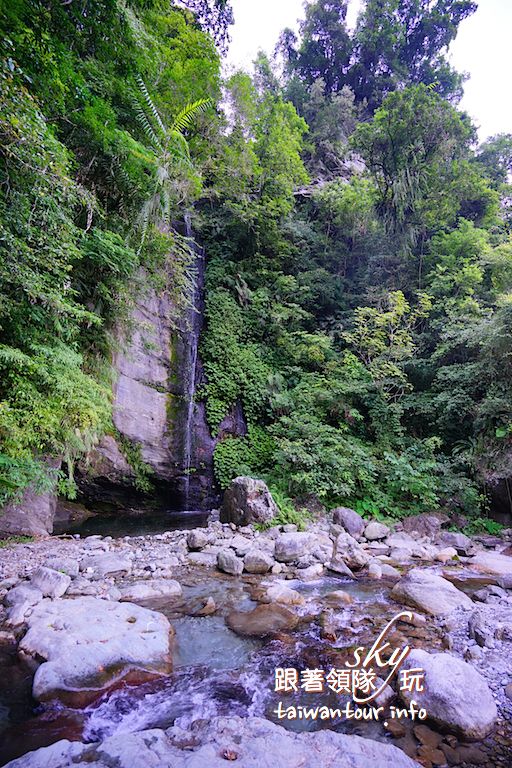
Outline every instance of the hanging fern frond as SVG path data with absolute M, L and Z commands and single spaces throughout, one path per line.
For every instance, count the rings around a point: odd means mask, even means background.
M 153 101 L 141 76 L 137 74 L 136 79 L 142 94 L 148 108 L 163 136 L 167 135 L 166 134 L 166 130 L 162 120 L 158 111 Z

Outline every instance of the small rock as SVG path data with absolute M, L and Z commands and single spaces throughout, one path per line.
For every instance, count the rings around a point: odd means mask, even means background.
M 237 576 L 242 574 L 244 569 L 244 561 L 235 555 L 231 549 L 224 549 L 217 554 L 217 567 L 223 572 L 232 575 Z
M 371 562 L 368 568 L 368 574 L 371 579 L 376 580 L 380 580 L 383 574 L 381 565 L 377 563 Z
M 305 568 L 297 571 L 297 576 L 302 582 L 314 581 L 318 579 L 323 575 L 324 569 L 323 564 L 315 564 Z
M 213 598 L 209 596 L 206 601 L 205 605 L 197 612 L 196 616 L 208 616 L 212 615 L 216 612 L 217 608 L 216 604 Z
M 58 598 L 65 594 L 71 582 L 71 578 L 66 574 L 56 571 L 46 567 L 42 566 L 31 574 L 30 579 L 33 586 L 40 590 L 44 597 Z
M 272 557 L 265 553 L 257 550 L 251 550 L 244 556 L 244 568 L 248 573 L 257 574 L 267 574 L 274 564 L 274 561 Z
M 353 599 L 350 594 L 342 590 L 336 590 L 325 594 L 324 599 L 328 604 L 333 606 L 333 607 L 349 605 L 353 603 Z
M 187 545 L 190 550 L 195 551 L 202 550 L 208 543 L 208 537 L 205 531 L 200 529 L 194 529 L 189 531 L 187 535 Z
M 276 583 L 267 588 L 264 598 L 264 602 L 277 603 L 288 605 L 300 605 L 304 604 L 304 597 L 298 592 L 288 587 L 282 583 Z
M 457 557 L 457 550 L 452 547 L 447 547 L 437 552 L 435 556 L 435 560 L 444 564 Z
M 388 535 L 390 533 L 390 529 L 385 525 L 376 521 L 373 521 L 368 524 L 364 530 L 364 534 L 365 538 L 369 541 L 373 541 L 385 539 Z
M 275 550 L 275 560 L 286 563 L 296 561 L 308 554 L 311 544 L 311 536 L 307 533 L 294 532 L 290 533 L 283 533 L 276 539 Z

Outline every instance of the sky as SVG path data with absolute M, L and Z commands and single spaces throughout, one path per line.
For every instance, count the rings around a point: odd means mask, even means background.
M 470 74 L 470 79 L 465 85 L 465 94 L 460 106 L 469 113 L 478 127 L 481 140 L 498 133 L 512 133 L 512 90 L 511 86 L 512 66 L 512 0 L 478 0 L 479 7 L 475 14 L 461 23 L 459 33 L 450 50 L 450 58 L 456 69 Z M 228 55 L 228 62 L 231 66 L 249 68 L 259 48 L 271 54 L 283 27 L 297 28 L 297 21 L 303 14 L 303 0 L 232 0 L 235 18 L 235 24 L 231 32 L 232 41 Z M 349 26 L 354 26 L 362 0 L 350 0 L 348 20 Z

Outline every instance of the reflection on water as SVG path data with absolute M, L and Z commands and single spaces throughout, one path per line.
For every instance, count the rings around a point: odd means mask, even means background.
M 143 536 L 177 530 L 186 530 L 206 526 L 209 513 L 197 511 L 169 511 L 149 514 L 115 515 L 98 514 L 90 517 L 84 521 L 76 523 L 67 523 L 63 525 L 55 525 L 54 534 L 58 535 L 66 533 L 71 534 L 79 534 L 83 537 L 93 535 L 111 536 L 116 539 L 126 536 Z

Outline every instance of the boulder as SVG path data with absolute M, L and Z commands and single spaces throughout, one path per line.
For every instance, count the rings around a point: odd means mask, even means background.
M 253 574 L 265 574 L 271 569 L 274 564 L 274 561 L 272 557 L 266 553 L 258 550 L 251 550 L 244 556 L 244 567 L 247 572 Z
M 474 551 L 474 545 L 471 539 L 464 534 L 450 531 L 444 531 L 438 538 L 438 542 L 445 547 L 453 547 L 459 554 L 468 555 Z
M 190 551 L 196 551 L 201 550 L 208 545 L 208 537 L 207 533 L 203 530 L 199 529 L 194 529 L 189 531 L 187 535 L 187 545 Z
M 471 665 L 448 653 L 428 653 L 420 649 L 411 651 L 402 665 L 402 669 L 424 669 L 424 691 L 401 691 L 400 695 L 408 705 L 414 699 L 420 707 L 426 709 L 429 718 L 444 728 L 467 740 L 481 740 L 491 732 L 497 720 L 497 708 L 490 690 L 484 678 Z
M 347 533 L 340 533 L 337 538 L 335 544 L 335 549 L 332 562 L 328 567 L 332 570 L 337 570 L 332 566 L 341 561 L 351 570 L 359 570 L 368 564 L 370 556 L 356 540 Z
M 424 514 L 410 516 L 403 519 L 402 523 L 404 531 L 408 533 L 414 533 L 420 537 L 426 536 L 431 537 L 437 536 L 440 531 L 443 524 L 447 523 L 449 519 L 446 515 L 440 514 L 435 514 L 422 513 Z
M 4 599 L 4 604 L 9 607 L 24 603 L 28 606 L 34 605 L 44 598 L 41 590 L 30 584 L 26 583 L 22 583 L 8 591 Z
M 276 603 L 258 605 L 256 608 L 249 612 L 235 611 L 230 612 L 226 619 L 226 624 L 231 630 L 240 635 L 245 636 L 263 637 L 270 634 L 294 629 L 298 622 L 298 617 L 288 609 L 283 606 Z
M 91 568 L 95 578 L 103 578 L 107 576 L 126 574 L 130 573 L 132 568 L 132 563 L 130 559 L 111 553 L 94 554 L 81 560 L 81 569 L 84 570 Z
M 275 560 L 286 563 L 296 561 L 308 554 L 312 544 L 312 538 L 310 534 L 298 532 L 292 532 L 290 533 L 283 533 L 276 539 L 275 548 Z
M 333 520 L 334 524 L 339 525 L 348 533 L 353 537 L 357 537 L 361 535 L 366 525 L 366 521 L 356 512 L 349 508 L 339 507 L 333 510 Z
M 287 586 L 283 582 L 278 582 L 271 585 L 266 591 L 263 602 L 278 603 L 289 605 L 302 605 L 305 601 L 303 596 L 297 591 Z
M 84 768 L 130 768 L 171 766 L 175 768 L 225 768 L 228 761 L 234 761 L 239 768 L 304 768 L 309 765 L 327 768 L 367 768 L 372 765 L 381 768 L 419 768 L 419 764 L 410 758 L 401 750 L 390 744 L 327 730 L 297 733 L 262 718 L 220 717 L 197 721 L 189 732 L 176 725 L 166 731 L 156 729 L 132 733 L 122 732 L 99 743 L 87 744 L 62 740 L 50 746 L 32 752 L 8 764 L 8 768 Z
M 400 579 L 391 592 L 391 596 L 397 601 L 421 610 L 433 616 L 449 613 L 458 608 L 468 609 L 473 607 L 473 603 L 470 598 L 445 579 L 431 572 L 417 569 L 412 569 L 409 573 Z
M 44 597 L 58 598 L 63 596 L 71 583 L 71 578 L 67 574 L 42 566 L 32 573 L 30 577 L 31 584 L 36 588 L 40 590 Z
M 495 575 L 499 577 L 512 577 L 512 557 L 496 552 L 480 552 L 469 562 L 473 569 L 486 574 Z
M 231 549 L 224 549 L 219 552 L 217 556 L 217 565 L 220 570 L 225 573 L 236 576 L 241 575 L 244 569 L 244 562 L 241 558 L 237 557 Z
M 238 526 L 253 524 L 270 523 L 278 514 L 279 510 L 266 484 L 261 480 L 250 477 L 238 477 L 233 480 L 230 486 L 225 492 L 220 515 L 221 523 L 233 523 Z
M 366 526 L 364 530 L 364 534 L 365 538 L 369 541 L 376 541 L 381 540 L 386 538 L 390 532 L 390 529 L 385 525 L 376 521 L 372 521 Z
M 43 564 L 48 568 L 66 574 L 72 578 L 75 578 L 79 573 L 79 564 L 76 559 L 64 557 L 51 557 Z
M 135 602 L 135 603 L 159 599 L 170 599 L 182 596 L 182 587 L 177 581 L 170 579 L 150 579 L 152 580 L 136 582 L 125 586 L 120 586 L 120 601 L 125 602 Z
M 81 597 L 73 599 L 44 600 L 34 607 L 27 620 L 28 630 L 18 647 L 21 658 L 42 662 L 36 671 L 33 684 L 33 696 L 38 700 L 47 700 L 60 697 L 64 698 L 72 692 L 85 691 L 97 693 L 132 669 L 165 672 L 170 672 L 170 651 L 171 627 L 166 617 L 161 614 L 132 604 L 113 602 L 92 597 Z
M 30 536 L 46 536 L 52 533 L 57 501 L 56 495 L 51 490 L 40 494 L 32 487 L 27 487 L 18 501 L 7 503 L 0 511 L 0 534 L 11 536 L 19 535 Z M 61 464 L 61 459 L 48 459 L 44 460 L 50 470 L 57 470 Z

